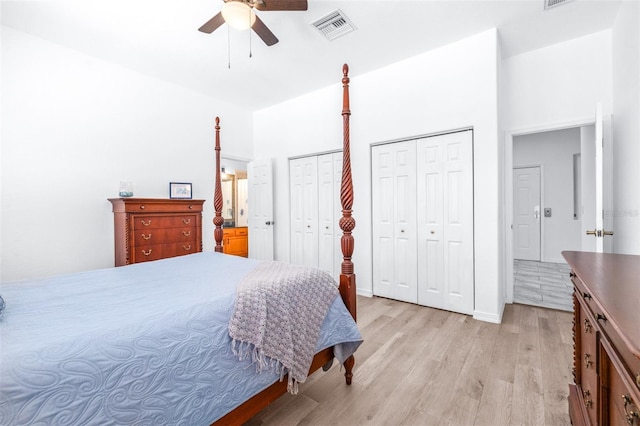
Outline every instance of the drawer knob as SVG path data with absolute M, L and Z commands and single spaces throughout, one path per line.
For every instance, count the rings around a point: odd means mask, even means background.
M 150 232 L 148 235 L 145 235 L 144 232 L 141 236 L 144 240 L 148 240 L 151 239 L 152 235 Z
M 141 250 L 142 252 L 145 256 L 148 256 L 152 253 L 152 249 L 147 250 L 149 251 Z
M 191 249 L 191 245 L 184 246 L 183 244 L 183 249 L 186 251 L 190 251 Z
M 189 209 L 193 209 L 193 206 L 191 205 L 188 206 Z
M 190 224 L 191 219 L 190 218 L 188 219 L 183 219 L 183 223 L 186 224 Z
M 599 321 L 607 321 L 607 319 L 605 315 L 600 313 L 596 313 L 596 320 Z
M 146 222 L 143 220 L 141 220 L 142 225 L 147 226 L 151 225 L 151 219 L 150 219 Z
M 140 205 L 140 209 L 144 210 L 145 209 L 145 205 Z
M 191 231 L 182 231 L 183 236 L 187 237 L 191 235 Z

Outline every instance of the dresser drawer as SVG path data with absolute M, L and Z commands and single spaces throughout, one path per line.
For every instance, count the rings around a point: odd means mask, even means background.
M 133 231 L 133 246 L 137 247 L 141 246 L 178 242 L 189 241 L 193 240 L 197 234 L 197 230 L 192 227 L 177 227 L 175 228 L 159 228 L 139 229 Z
M 130 229 L 134 230 L 145 230 L 167 228 L 173 228 L 194 227 L 198 224 L 196 215 L 184 215 L 179 215 L 168 216 L 154 215 L 132 215 L 130 225 Z
M 194 240 L 178 243 L 158 244 L 141 246 L 132 248 L 130 255 L 133 263 L 136 263 L 173 257 L 199 252 L 199 245 Z
M 168 213 L 191 212 L 202 212 L 202 202 L 199 200 L 174 200 L 152 199 L 131 199 L 124 202 L 120 208 L 123 212 L 131 213 L 146 212 L 157 213 L 168 212 Z

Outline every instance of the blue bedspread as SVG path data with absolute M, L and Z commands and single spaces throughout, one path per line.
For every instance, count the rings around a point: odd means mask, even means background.
M 3 284 L 0 293 L 6 301 L 6 310 L 0 321 L 0 425 L 62 425 L 117 424 L 156 425 L 163 424 L 208 425 L 278 379 L 270 373 L 257 374 L 249 361 L 239 362 L 233 354 L 227 328 L 233 305 L 236 285 L 258 261 L 215 253 L 200 253 L 192 255 L 127 266 L 66 275 L 33 281 Z M 362 340 L 357 328 L 341 299 L 337 297 L 324 321 L 317 347 L 318 351 L 337 344 L 336 356 L 340 362 L 353 353 Z

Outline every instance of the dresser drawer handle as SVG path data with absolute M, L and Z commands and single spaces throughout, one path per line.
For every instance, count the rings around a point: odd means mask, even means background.
M 142 235 L 141 233 L 141 237 L 145 240 L 147 240 L 151 239 L 152 235 L 150 232 L 148 235 L 146 235 L 143 233 Z
M 143 220 L 141 220 L 142 225 L 147 226 L 151 225 L 151 219 L 150 219 L 146 222 Z
M 596 313 L 596 320 L 598 321 L 602 320 L 603 321 L 607 321 L 607 319 L 605 315 L 600 313 Z
M 190 251 L 191 249 L 191 245 L 184 246 L 183 244 L 183 249 L 186 251 Z
M 191 235 L 191 231 L 182 231 L 183 236 L 187 237 Z
M 585 365 L 586 363 L 586 368 L 590 368 L 593 363 L 594 362 L 590 360 L 591 355 L 589 353 L 585 353 L 584 355 Z
M 592 407 L 593 401 L 590 397 L 590 391 L 588 390 L 584 391 L 583 390 L 583 395 L 586 408 L 590 408 L 589 409 Z
M 584 330 L 585 334 L 586 334 L 590 333 L 592 329 L 592 325 L 590 324 L 589 320 L 585 318 L 584 321 Z
M 190 218 L 188 219 L 183 219 L 183 223 L 186 224 L 190 224 L 191 219 Z
M 145 256 L 148 256 L 152 253 L 152 249 L 147 250 L 149 251 L 141 250 L 142 252 Z
M 591 293 L 583 292 L 582 295 L 584 299 L 590 299 L 593 297 L 589 294 Z
M 143 210 L 145 209 L 145 205 L 140 205 L 140 207 L 139 208 Z
M 569 274 L 569 277 L 572 278 L 576 277 L 576 275 L 572 270 Z
M 640 389 L 640 372 L 638 372 L 635 378 L 636 382 L 636 384 Z
M 189 209 L 193 209 L 193 205 L 189 205 L 188 207 Z
M 638 412 L 631 409 L 628 410 L 627 407 L 628 405 L 632 405 L 633 403 L 632 399 L 631 399 L 630 395 L 622 395 L 622 398 L 624 402 L 624 410 L 626 418 L 626 420 L 629 425 L 633 425 L 636 419 L 640 418 L 640 416 Z

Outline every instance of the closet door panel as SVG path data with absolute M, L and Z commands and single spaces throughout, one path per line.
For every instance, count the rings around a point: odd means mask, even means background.
M 417 259 L 415 247 L 416 242 L 415 165 L 415 142 L 409 141 L 372 147 L 372 176 L 373 198 L 372 202 L 373 238 L 373 257 L 374 261 L 373 280 L 374 294 L 399 300 L 417 303 L 417 279 L 416 271 Z
M 343 152 L 332 153 L 333 160 L 334 184 L 334 204 L 332 210 L 334 217 L 334 222 L 333 227 L 334 231 L 333 242 L 334 246 L 333 255 L 333 272 L 336 279 L 338 282 L 341 272 L 341 265 L 343 260 L 343 256 L 341 248 L 341 241 L 342 231 L 339 226 L 339 221 L 342 216 L 341 199 L 340 200 L 343 165 Z
M 472 144 L 471 131 L 467 131 L 425 138 L 417 141 L 418 175 L 418 255 L 421 260 L 418 266 L 418 299 L 420 304 L 469 314 L 473 313 L 474 286 L 473 281 L 473 193 Z
M 449 268 L 449 276 L 445 279 L 448 284 L 447 303 L 450 310 L 469 314 L 473 314 L 474 304 L 474 265 L 473 232 L 473 143 L 471 131 L 467 131 L 440 136 L 442 143 L 446 148 L 444 165 L 448 178 L 443 192 L 446 209 L 444 213 L 445 233 L 447 243 L 449 248 L 444 259 L 445 264 L 458 266 Z
M 326 154 L 318 156 L 318 209 L 319 213 L 318 217 L 319 227 L 318 262 L 318 267 L 334 275 L 334 254 L 336 246 L 335 219 L 334 211 L 337 205 L 334 178 L 334 165 L 333 154 Z
M 290 160 L 290 163 L 291 237 L 290 257 L 291 263 L 318 267 L 318 191 L 317 157 L 306 157 Z

